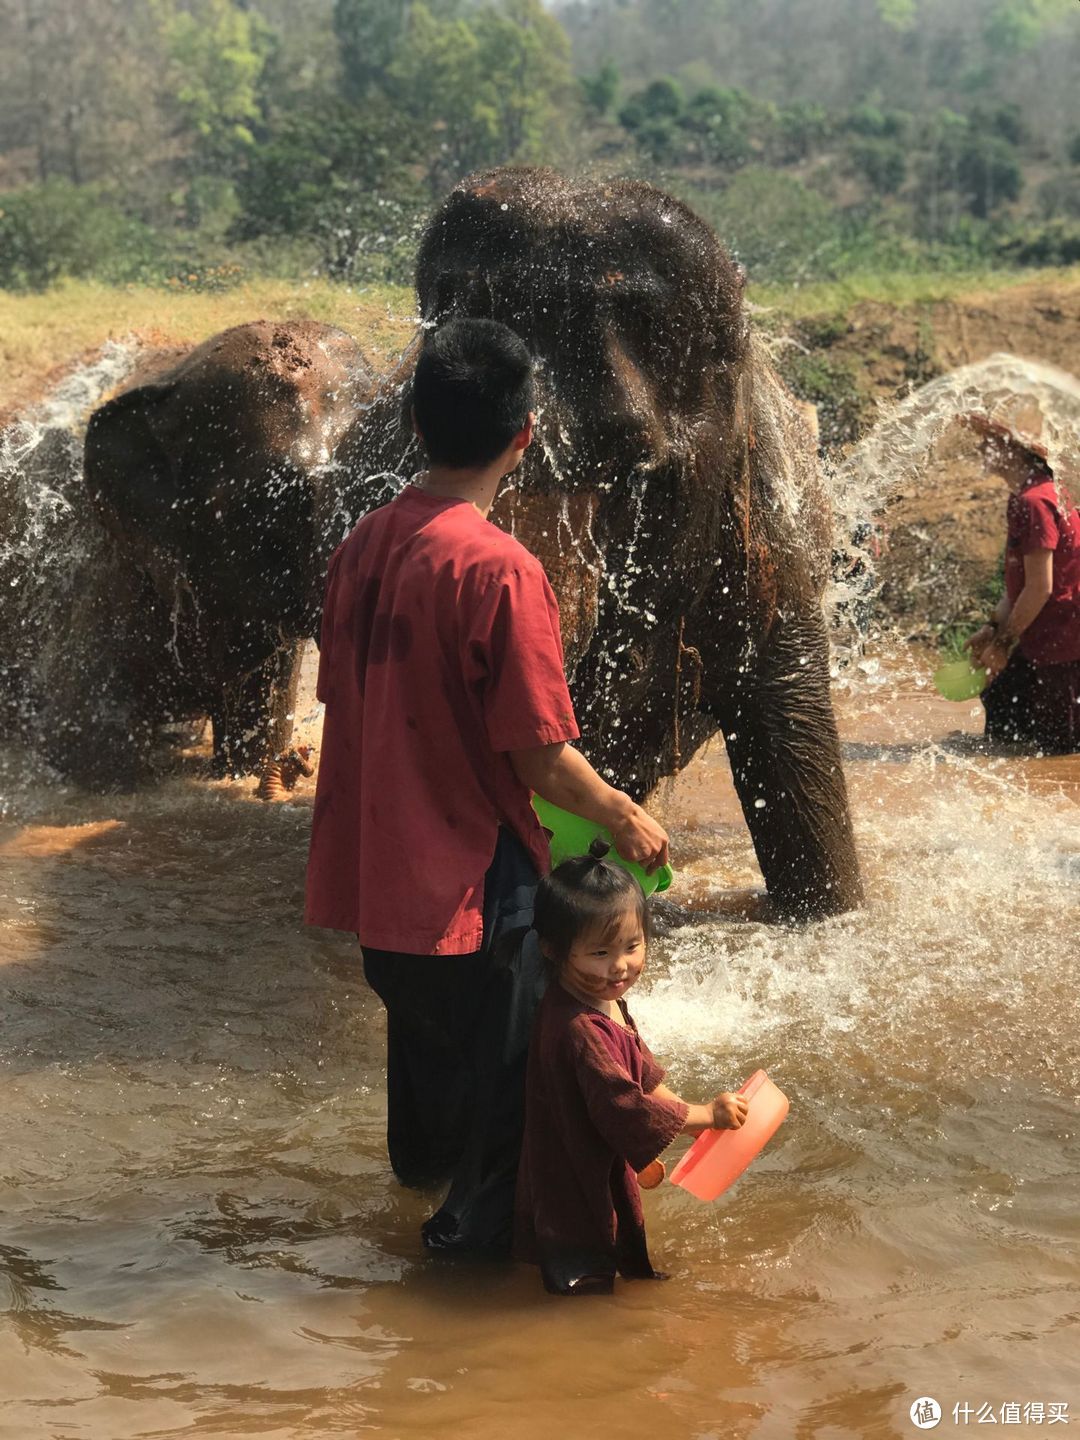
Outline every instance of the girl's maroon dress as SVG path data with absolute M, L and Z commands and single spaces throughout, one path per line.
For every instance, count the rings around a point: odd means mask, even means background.
M 624 1003 L 618 1002 L 627 1029 L 572 996 L 555 982 L 548 989 L 538 1011 L 529 1054 L 526 1085 L 526 1121 L 517 1192 L 515 1235 L 515 1257 L 540 1265 L 546 1289 L 562 1294 L 612 1290 L 615 1275 L 653 1279 L 656 1274 L 648 1256 L 637 1172 L 656 1159 L 682 1129 L 688 1112 L 685 1103 L 652 1094 L 665 1075 L 640 1037 Z

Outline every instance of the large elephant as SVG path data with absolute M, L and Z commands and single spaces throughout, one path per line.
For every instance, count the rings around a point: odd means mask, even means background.
M 316 626 L 321 586 L 314 518 L 337 445 L 372 393 L 374 378 L 355 341 L 342 330 L 308 321 L 283 324 L 261 321 L 224 331 L 148 380 L 137 378 L 91 416 L 85 443 L 85 480 L 89 495 L 115 545 L 149 584 L 157 619 L 142 686 L 136 673 L 124 688 L 152 721 L 189 713 L 210 714 L 217 767 L 235 773 L 254 769 L 289 739 L 300 648 Z
M 503 168 L 469 178 L 456 187 L 426 228 L 419 255 L 417 289 L 425 327 L 457 314 L 496 318 L 521 334 L 539 363 L 539 437 L 492 517 L 517 533 L 545 564 L 560 601 L 572 687 L 586 752 L 601 771 L 641 798 L 664 776 L 676 772 L 718 727 L 725 736 L 736 786 L 772 902 L 780 914 L 797 917 L 842 911 L 859 903 L 861 888 L 829 684 L 827 635 L 820 602 L 830 559 L 830 512 L 812 438 L 795 402 L 777 379 L 744 314 L 741 274 L 705 223 L 682 204 L 645 183 L 576 184 L 547 169 Z M 343 442 L 340 457 L 353 487 L 344 508 L 359 514 L 378 497 L 364 476 L 409 466 L 411 439 L 402 401 L 408 364 Z

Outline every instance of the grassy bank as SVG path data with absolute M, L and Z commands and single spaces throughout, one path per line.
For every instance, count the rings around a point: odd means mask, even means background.
M 0 415 L 34 399 L 49 376 L 110 339 L 135 334 L 157 343 L 194 344 L 231 325 L 259 318 L 284 319 L 310 318 L 339 326 L 355 336 L 376 360 L 393 355 L 410 333 L 415 302 L 408 287 L 350 287 L 326 281 L 260 279 L 220 292 L 138 286 L 111 287 L 88 281 L 66 281 L 40 294 L 0 293 Z M 840 318 L 867 301 L 900 309 L 1031 286 L 1050 285 L 1065 292 L 1080 288 L 1080 266 L 1068 269 L 955 273 L 855 273 L 845 281 L 802 286 L 749 286 L 750 303 L 766 312 L 761 319 L 773 331 L 813 316 Z
M 265 279 L 219 293 L 138 286 L 111 287 L 88 281 L 66 281 L 38 295 L 0 291 L 0 414 L 33 398 L 48 375 L 111 339 L 119 339 L 134 333 L 160 343 L 195 344 L 230 326 L 259 318 L 286 319 L 310 318 L 341 327 L 359 339 L 376 360 L 394 353 L 410 332 L 414 303 L 411 291 L 403 287 L 352 288 L 323 281 L 295 281 Z
M 842 281 L 831 281 L 805 285 L 750 285 L 748 292 L 751 303 L 795 319 L 813 316 L 845 313 L 860 303 L 871 302 L 899 307 L 962 299 L 1012 288 L 1049 284 L 1066 289 L 1080 288 L 1080 266 L 1061 268 L 1033 269 L 993 269 L 959 272 L 857 271 Z

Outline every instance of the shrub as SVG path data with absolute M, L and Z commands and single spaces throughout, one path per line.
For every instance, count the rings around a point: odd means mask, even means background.
M 997 252 L 999 259 L 1008 263 L 1021 266 L 1064 266 L 1080 263 L 1080 223 L 1056 219 L 1041 225 L 1030 225 L 1017 230 L 999 242 Z
M 0 287 L 16 290 L 42 290 L 62 276 L 91 277 L 113 284 L 153 278 L 159 271 L 162 253 L 156 233 L 112 204 L 99 186 L 80 186 L 58 179 L 0 194 Z
M 843 221 L 823 197 L 790 176 L 756 166 L 743 169 L 722 192 L 693 192 L 687 197 L 715 227 L 721 237 L 755 280 L 798 280 L 833 274 L 833 263 L 843 246 Z
M 903 187 L 907 171 L 907 159 L 904 147 L 896 140 L 881 138 L 863 138 L 854 142 L 851 151 L 852 163 L 855 169 L 876 193 L 882 195 L 896 194 Z

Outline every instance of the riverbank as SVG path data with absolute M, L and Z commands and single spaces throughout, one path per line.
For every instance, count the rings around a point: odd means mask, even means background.
M 834 408 L 847 402 L 846 374 L 855 371 L 856 409 L 865 421 L 875 398 L 895 394 L 906 384 L 999 349 L 1017 349 L 1016 329 L 1031 355 L 1071 369 L 1080 366 L 1080 268 L 952 274 L 853 275 L 847 282 L 795 287 L 748 287 L 758 323 L 775 337 L 790 336 L 794 355 L 819 356 L 825 368 L 781 362 L 794 389 L 804 397 Z M 391 355 L 410 333 L 415 306 L 411 289 L 400 286 L 351 287 L 324 280 L 265 279 L 221 291 L 135 286 L 112 287 L 85 281 L 65 281 L 37 295 L 0 291 L 0 417 L 36 399 L 49 380 L 107 341 L 135 334 L 157 344 L 197 343 L 228 326 L 259 318 L 320 320 L 347 330 L 377 358 Z
M 847 282 L 798 287 L 748 287 L 748 300 L 755 322 L 768 338 L 779 370 L 796 395 L 817 407 L 823 449 L 838 459 L 908 392 L 951 371 L 1003 352 L 1080 374 L 1080 266 L 1067 269 L 950 274 L 853 275 Z M 376 365 L 390 361 L 414 329 L 415 299 L 408 287 L 349 287 L 327 281 L 258 280 L 218 292 L 190 288 L 110 287 L 71 280 L 35 296 L 0 292 L 0 424 L 30 407 L 63 375 L 93 357 L 105 342 L 133 337 L 150 348 L 192 346 L 229 326 L 259 318 L 320 320 L 352 333 Z M 999 487 L 962 456 L 890 494 L 883 521 L 893 540 L 881 565 L 883 613 L 913 639 L 932 640 L 941 628 L 968 624 L 985 609 L 998 579 L 1003 519 Z

